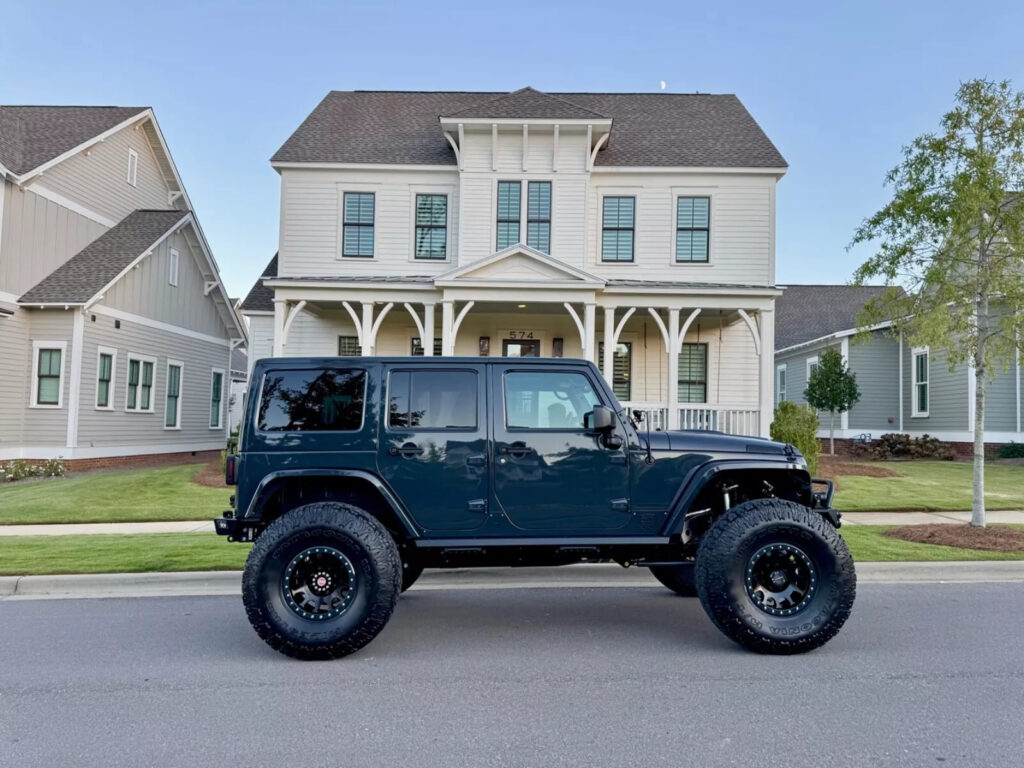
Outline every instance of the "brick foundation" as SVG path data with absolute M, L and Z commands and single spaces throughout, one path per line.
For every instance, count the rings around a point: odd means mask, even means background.
M 854 442 L 852 438 L 837 438 L 835 440 L 835 452 L 837 456 L 849 457 L 854 456 Z M 950 442 L 954 449 L 957 459 L 969 459 L 973 457 L 973 451 L 974 447 L 972 442 Z M 987 459 L 997 459 L 1003 443 L 986 443 L 985 451 Z M 829 445 L 829 438 L 819 438 L 822 456 L 828 455 Z
M 100 469 L 108 469 L 135 468 L 151 466 L 166 466 L 206 462 L 220 458 L 220 452 L 215 450 L 208 451 L 185 452 L 97 458 L 64 460 L 65 466 L 69 472 L 81 472 Z M 26 460 L 32 464 L 41 464 L 45 462 L 38 460 Z

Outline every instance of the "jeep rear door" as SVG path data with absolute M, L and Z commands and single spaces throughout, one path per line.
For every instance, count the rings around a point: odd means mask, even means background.
M 390 365 L 386 371 L 386 390 L 378 464 L 383 478 L 392 487 L 418 524 L 428 531 L 472 531 L 486 522 L 489 485 L 487 462 L 486 377 L 482 366 L 455 366 L 419 364 L 415 366 Z
M 492 369 L 492 413 L 494 498 L 506 516 L 518 529 L 554 531 L 611 531 L 629 523 L 629 471 L 624 447 L 626 440 L 609 440 L 584 426 L 584 416 L 599 404 L 612 406 L 588 368 L 565 366 L 530 366 L 525 364 L 493 364 Z M 623 428 L 616 424 L 614 436 L 625 438 Z

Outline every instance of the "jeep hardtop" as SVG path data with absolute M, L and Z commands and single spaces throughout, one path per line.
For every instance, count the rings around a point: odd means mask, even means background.
M 255 363 L 236 452 L 226 459 L 226 480 L 238 488 L 215 530 L 233 541 L 254 542 L 243 575 L 243 602 L 256 632 L 274 649 L 302 659 L 334 658 L 354 652 L 374 638 L 389 620 L 400 596 L 426 568 L 556 565 L 607 561 L 648 568 L 661 583 L 683 596 L 698 596 L 709 617 L 726 636 L 759 653 L 795 653 L 817 648 L 837 633 L 850 613 L 855 594 L 854 563 L 838 531 L 840 514 L 830 508 L 832 483 L 812 479 L 802 456 L 792 445 L 710 431 L 655 431 L 646 420 L 623 409 L 593 362 L 568 359 L 421 357 L 266 358 Z

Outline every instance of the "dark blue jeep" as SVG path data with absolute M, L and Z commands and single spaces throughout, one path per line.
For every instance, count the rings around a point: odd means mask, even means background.
M 266 358 L 255 365 L 237 453 L 227 458 L 228 483 L 238 484 L 232 510 L 216 521 L 217 531 L 235 541 L 255 541 L 244 571 L 243 596 L 249 618 L 259 635 L 274 648 L 299 658 L 332 658 L 352 653 L 373 639 L 388 621 L 399 596 L 426 568 L 553 565 L 599 561 L 648 567 L 658 580 L 681 595 L 698 596 L 712 621 L 730 638 L 760 653 L 796 653 L 819 647 L 838 632 L 850 613 L 855 594 L 854 562 L 837 531 L 840 515 L 830 508 L 831 486 L 816 492 L 802 456 L 791 446 L 760 439 L 700 431 L 654 432 L 630 418 L 592 362 L 558 359 L 450 358 L 340 358 Z

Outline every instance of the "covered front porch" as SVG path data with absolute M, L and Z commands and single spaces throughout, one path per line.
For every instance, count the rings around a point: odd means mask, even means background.
M 707 429 L 739 434 L 768 436 L 773 396 L 774 289 L 602 280 L 547 258 L 521 253 L 517 259 L 504 259 L 500 275 L 481 262 L 434 278 L 405 278 L 385 282 L 307 281 L 283 278 L 267 282 L 275 289 L 274 355 L 410 355 L 548 357 L 584 358 L 596 363 L 624 406 L 644 413 L 654 429 Z

